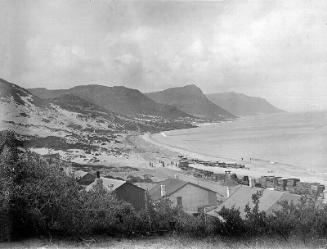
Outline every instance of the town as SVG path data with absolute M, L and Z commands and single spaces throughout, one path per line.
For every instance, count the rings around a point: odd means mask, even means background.
M 216 214 L 224 207 L 237 207 L 243 216 L 245 206 L 252 203 L 252 195 L 258 192 L 262 193 L 260 206 L 260 210 L 265 212 L 271 214 L 281 208 L 280 204 L 283 200 L 294 204 L 299 203 L 301 196 L 305 196 L 314 199 L 318 205 L 323 205 L 327 204 L 327 198 L 324 185 L 316 182 L 314 183 L 302 182 L 297 178 L 285 178 L 278 176 L 264 176 L 257 178 L 246 176 L 238 176 L 232 172 L 232 168 L 244 168 L 245 166 L 240 164 L 204 161 L 202 160 L 188 158 L 179 154 L 179 161 L 176 166 L 183 171 L 177 171 L 173 178 L 169 178 L 159 182 L 153 182 L 150 175 L 148 179 L 136 178 L 132 181 L 108 175 L 102 176 L 100 171 L 92 171 L 75 170 L 71 163 L 65 162 L 62 168 L 69 176 L 73 177 L 77 180 L 81 187 L 88 191 L 100 180 L 104 187 L 110 192 L 114 193 L 117 198 L 132 204 L 136 210 L 141 210 L 145 208 L 145 204 L 148 197 L 155 201 L 164 198 L 168 198 L 174 205 L 183 209 L 186 213 L 197 216 L 201 213 L 219 218 Z M 193 163 L 202 164 L 206 166 L 227 168 L 224 174 L 218 174 L 211 171 L 194 168 L 190 166 Z M 58 154 L 43 156 L 51 163 L 61 161 Z M 165 161 L 159 161 L 158 164 L 165 168 Z

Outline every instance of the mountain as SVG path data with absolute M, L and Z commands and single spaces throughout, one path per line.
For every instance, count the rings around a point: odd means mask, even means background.
M 262 98 L 255 97 L 251 97 L 244 94 L 232 92 L 228 92 L 226 93 L 221 93 L 207 94 L 207 97 L 214 103 L 220 106 L 231 113 L 238 116 L 245 116 L 250 115 L 263 114 L 283 112 L 281 109 L 279 109 L 271 104 L 266 100 Z
M 5 100 L 3 99 L 8 99 L 8 101 L 11 97 L 12 99 L 16 104 L 20 105 L 24 105 L 27 97 L 31 103 L 32 103 L 37 106 L 41 106 L 45 104 L 45 101 L 38 97 L 33 95 L 27 90 L 5 80 L 0 78 L 0 99 Z
M 96 114 L 100 115 L 107 114 L 112 114 L 105 109 L 90 102 L 86 101 L 86 100 L 74 95 L 68 94 L 64 95 L 61 95 L 57 97 L 53 98 L 49 98 L 48 101 L 57 105 L 64 109 L 75 112 L 86 114 L 90 113 L 91 114 Z
M 0 79 L 0 130 L 14 130 L 24 147 L 41 154 L 46 154 L 50 151 L 58 153 L 65 159 L 80 163 L 108 163 L 114 157 L 119 156 L 128 157 L 130 148 L 125 142 L 125 137 L 131 132 L 157 132 L 174 129 L 195 127 L 189 121 L 182 119 L 176 120 L 166 119 L 161 117 L 133 118 L 110 111 L 103 107 L 78 96 L 69 94 L 58 95 L 47 99 L 43 99 L 35 95 L 31 92 L 10 82 Z M 175 106 L 171 109 L 176 110 Z
M 41 98 L 46 99 L 52 98 L 68 94 L 80 97 L 109 111 L 133 117 L 140 115 L 162 116 L 162 117 L 174 119 L 182 117 L 192 117 L 173 106 L 156 103 L 138 90 L 128 88 L 121 86 L 108 87 L 99 85 L 81 85 L 69 89 L 55 90 L 50 90 L 42 88 L 29 89 L 32 93 Z
M 171 88 L 162 91 L 149 93 L 146 94 L 147 96 L 158 103 L 173 105 L 182 111 L 189 114 L 199 118 L 214 120 L 221 120 L 225 119 L 234 118 L 235 116 L 230 113 L 212 102 L 204 95 L 200 88 L 194 85 L 187 85 L 183 87 Z

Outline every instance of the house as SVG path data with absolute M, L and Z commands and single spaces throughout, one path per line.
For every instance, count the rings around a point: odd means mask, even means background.
M 87 186 L 91 184 L 95 181 L 96 177 L 96 175 L 92 173 L 88 172 L 89 173 L 84 174 L 80 172 L 78 172 L 77 178 L 75 174 L 75 178 L 79 184 L 83 186 Z M 73 173 L 76 174 L 76 173 L 77 172 Z M 79 174 L 80 176 L 80 177 L 78 176 Z
M 83 177 L 89 173 L 81 170 L 75 170 L 73 173 L 73 177 L 77 180 L 79 180 Z
M 184 181 L 179 179 L 174 179 L 170 178 L 157 184 L 156 186 L 149 191 L 149 195 L 152 200 L 156 201 L 162 198 L 169 198 L 172 202 L 174 206 L 181 206 L 185 212 L 194 214 L 199 213 L 199 210 L 205 207 L 209 206 L 213 206 L 217 205 L 217 193 L 209 189 L 199 185 L 189 182 Z
M 157 185 L 157 183 L 153 182 L 136 182 L 132 184 L 135 185 L 147 191 L 148 191 Z
M 281 208 L 280 202 L 286 201 L 296 203 L 300 201 L 300 196 L 295 194 L 291 194 L 291 193 L 259 188 L 246 186 L 244 185 L 240 185 L 237 190 L 233 193 L 221 204 L 215 209 L 208 212 L 206 214 L 219 218 L 218 212 L 224 207 L 229 209 L 233 208 L 239 209 L 242 218 L 245 218 L 245 212 L 244 210 L 247 204 L 248 204 L 251 209 L 254 205 L 252 199 L 252 195 L 260 191 L 263 193 L 259 200 L 259 210 L 264 211 L 269 215 Z
M 141 210 L 145 208 L 146 198 L 146 190 L 126 181 L 116 179 L 101 177 L 97 171 L 97 176 L 95 180 L 85 188 L 86 191 L 90 191 L 97 183 L 98 180 L 101 179 L 104 188 L 113 193 L 117 199 L 130 203 L 137 211 Z

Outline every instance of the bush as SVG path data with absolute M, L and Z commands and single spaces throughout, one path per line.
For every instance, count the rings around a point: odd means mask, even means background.
M 240 210 L 236 209 L 233 207 L 230 209 L 223 207 L 219 213 L 219 214 L 224 220 L 224 222 L 220 222 L 220 225 L 218 231 L 217 231 L 220 235 L 234 237 L 241 237 L 245 236 L 246 228 L 245 229 L 245 224 L 243 220 L 240 215 Z
M 80 195 L 80 205 L 78 210 L 76 210 L 76 218 L 73 226 L 76 230 L 71 232 L 82 234 L 97 234 L 104 233 L 114 235 L 121 233 L 127 234 L 131 234 L 135 233 L 138 219 L 135 210 L 130 204 L 119 201 L 105 189 L 103 187 L 100 180 L 90 192 L 82 191 Z
M 261 195 L 262 197 L 262 192 L 256 192 L 258 193 L 252 195 L 252 201 L 254 205 L 252 209 L 247 204 L 244 210 L 246 214 L 245 221 L 245 225 L 247 233 L 250 236 L 255 236 L 268 233 L 268 221 L 265 212 L 259 210 L 259 202 Z
M 64 230 L 71 225 L 67 218 L 77 205 L 79 196 L 78 185 L 73 179 L 64 175 L 63 171 L 61 171 L 59 165 L 52 164 L 51 166 L 45 161 L 41 159 L 34 153 L 25 153 L 22 157 L 15 165 L 12 176 L 13 186 L 10 203 L 13 220 L 13 229 L 17 236 L 35 234 L 49 233 L 54 230 Z
M 15 168 L 13 181 L 14 185 L 11 204 L 14 220 L 14 229 L 16 237 L 41 234 L 50 235 L 54 234 L 67 235 L 100 234 L 99 233 L 113 234 L 122 233 L 132 233 L 135 229 L 136 213 L 133 207 L 129 204 L 116 200 L 108 191 L 104 189 L 100 181 L 90 192 L 81 191 L 79 186 L 73 178 L 66 176 L 57 164 L 50 165 L 35 154 L 31 153 L 27 153 L 17 164 Z
M 215 220 L 214 220 L 207 216 L 203 214 L 201 214 L 196 217 L 187 214 L 182 211 L 178 214 L 177 221 L 177 231 L 182 234 L 186 234 L 193 237 L 202 237 L 210 235 L 214 233 L 216 226 Z
M 60 161 L 50 164 L 37 154 L 29 152 L 23 153 L 18 157 L 17 151 L 9 147 L 1 154 L 0 171 L 0 239 L 8 239 L 11 231 L 16 238 L 29 235 L 92 235 L 96 234 L 125 235 L 149 234 L 167 232 L 175 232 L 195 237 L 213 235 L 244 238 L 259 236 L 270 236 L 277 235 L 282 237 L 286 240 L 292 236 L 297 236 L 305 242 L 309 239 L 314 239 L 327 236 L 327 208 L 317 204 L 316 200 L 304 196 L 298 204 L 281 202 L 281 209 L 268 216 L 259 210 L 260 192 L 252 196 L 254 207 L 246 206 L 244 220 L 240 215 L 240 211 L 234 207 L 230 209 L 222 208 L 220 212 L 221 220 L 201 214 L 196 217 L 187 214 L 177 207 L 173 207 L 171 202 L 167 197 L 155 202 L 147 198 L 146 208 L 140 212 L 136 212 L 131 204 L 117 200 L 114 196 L 103 187 L 101 180 L 88 192 L 81 190 L 75 179 L 66 176 L 60 168 Z M 5 133 L 12 139 L 13 133 Z

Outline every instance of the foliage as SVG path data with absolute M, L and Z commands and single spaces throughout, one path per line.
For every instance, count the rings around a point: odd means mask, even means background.
M 252 236 L 263 234 L 267 234 L 268 229 L 267 218 L 265 212 L 259 210 L 259 202 L 261 195 L 262 197 L 262 192 L 256 192 L 258 193 L 252 195 L 252 201 L 254 205 L 252 209 L 251 209 L 249 205 L 246 205 L 245 210 L 246 215 L 245 219 L 245 223 L 246 231 L 247 229 L 249 235 Z
M 230 210 L 224 207 L 220 210 L 219 214 L 224 220 L 224 222 L 221 222 L 221 225 L 218 231 L 218 233 L 225 236 L 236 237 L 241 237 L 245 235 L 245 230 L 246 232 L 244 220 L 241 218 L 239 210 L 232 207 Z
M 245 217 L 241 217 L 239 210 L 234 207 L 230 209 L 222 208 L 219 213 L 222 219 L 217 219 L 201 213 L 196 217 L 187 214 L 179 207 L 173 207 L 171 202 L 167 197 L 154 202 L 147 198 L 146 208 L 140 212 L 136 212 L 132 205 L 118 200 L 103 187 L 100 179 L 91 191 L 82 190 L 73 178 L 65 175 L 59 162 L 50 164 L 37 154 L 29 152 L 21 154 L 18 159 L 15 150 L 2 150 L 0 168 L 0 208 L 1 214 L 6 214 L 10 222 L 2 222 L 0 232 L 4 226 L 8 226 L 16 238 L 28 235 L 37 235 L 41 234 L 48 235 L 91 235 L 95 234 L 124 235 L 134 235 L 173 232 L 196 237 L 217 235 L 231 237 L 246 238 L 277 235 L 287 240 L 292 236 L 300 237 L 305 242 L 316 238 L 327 237 L 327 206 L 317 205 L 317 200 L 309 198 L 304 196 L 299 203 L 292 203 L 282 202 L 280 209 L 269 215 L 259 210 L 261 192 L 252 196 L 253 205 L 245 206 Z
M 59 165 L 53 164 L 50 165 L 33 153 L 25 153 L 15 165 L 12 178 L 14 186 L 11 195 L 11 208 L 13 215 L 14 230 L 17 235 L 33 233 L 38 234 L 61 228 L 63 225 L 70 226 L 67 222 L 66 217 L 72 211 L 72 207 L 75 207 L 79 196 L 79 189 L 77 184 L 72 178 L 65 176 Z M 62 225 L 61 220 L 66 222 Z

